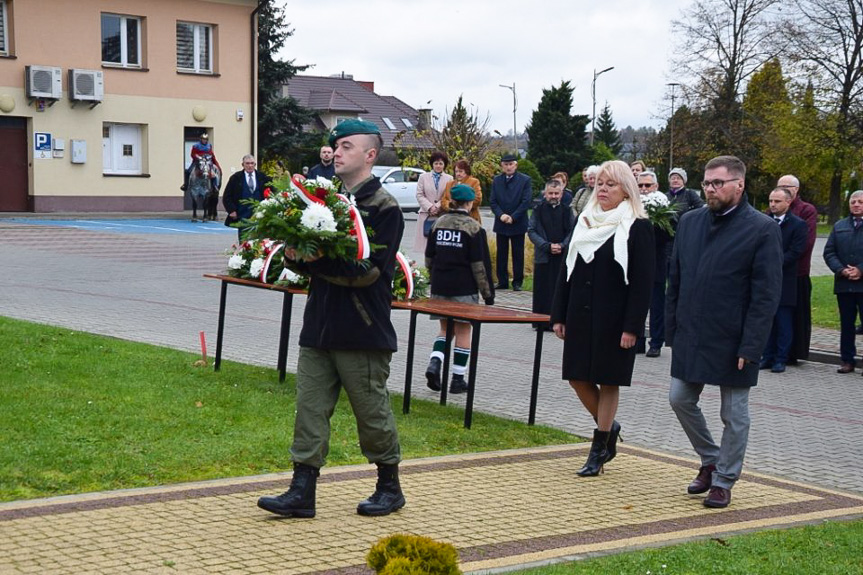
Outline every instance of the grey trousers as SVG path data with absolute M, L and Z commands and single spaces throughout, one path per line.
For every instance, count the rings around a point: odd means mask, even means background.
M 294 436 L 291 451 L 293 462 L 320 468 L 325 464 L 329 449 L 330 420 L 343 387 L 345 391 L 356 419 L 361 451 L 370 463 L 397 464 L 401 460 L 400 445 L 386 384 L 390 369 L 391 351 L 357 351 L 329 350 L 301 347 L 298 356 L 296 384 L 296 415 L 294 423 Z
M 721 403 L 720 416 L 724 426 L 721 443 L 718 447 L 712 437 L 703 414 L 698 404 L 704 385 L 686 382 L 672 377 L 669 395 L 670 404 L 696 452 L 700 456 L 702 466 L 715 465 L 717 470 L 713 473 L 712 482 L 714 486 L 731 489 L 741 474 L 747 444 L 750 425 L 749 404 L 749 387 L 718 386 L 721 394 Z

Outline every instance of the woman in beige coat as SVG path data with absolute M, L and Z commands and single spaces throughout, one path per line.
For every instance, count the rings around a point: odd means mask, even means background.
M 430 156 L 432 171 L 421 174 L 418 180 L 416 191 L 416 197 L 420 205 L 414 244 L 414 252 L 424 253 L 426 245 L 426 239 L 424 231 L 426 221 L 431 218 L 435 219 L 443 213 L 440 202 L 444 190 L 448 183 L 452 182 L 453 177 L 443 172 L 450 161 L 446 154 L 436 150 Z

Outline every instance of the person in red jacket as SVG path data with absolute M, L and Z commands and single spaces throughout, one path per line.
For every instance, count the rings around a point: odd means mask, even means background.
M 785 175 L 778 179 L 776 188 L 787 190 L 793 197 L 788 211 L 803 220 L 807 227 L 807 238 L 805 250 L 799 261 L 797 273 L 797 300 L 795 308 L 793 323 L 793 338 L 788 363 L 794 365 L 799 360 L 808 359 L 811 334 L 811 293 L 812 289 L 810 277 L 811 258 L 816 239 L 818 214 L 814 205 L 805 201 L 799 196 L 800 182 L 794 175 Z
M 184 175 L 184 182 L 180 189 L 186 191 L 188 187 L 188 182 L 192 171 L 197 165 L 198 160 L 203 157 L 208 156 L 211 158 L 213 164 L 219 168 L 219 172 L 222 173 L 222 169 L 217 160 L 214 154 L 213 147 L 209 140 L 209 136 L 207 132 L 203 132 L 200 137 L 199 142 L 195 143 L 192 147 L 190 154 L 192 160 Z M 214 189 L 218 189 L 220 186 L 214 182 Z M 215 179 L 217 175 L 212 178 Z

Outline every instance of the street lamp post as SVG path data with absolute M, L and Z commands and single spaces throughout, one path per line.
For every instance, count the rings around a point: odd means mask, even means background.
M 669 171 L 674 168 L 673 157 L 673 152 L 674 132 L 673 128 L 674 114 L 675 88 L 681 84 L 678 83 L 668 83 L 667 85 L 671 87 L 671 114 L 669 122 L 670 141 L 669 152 Z
M 595 90 L 596 82 L 597 77 L 604 73 L 614 69 L 614 65 L 598 72 L 594 69 L 591 93 L 592 93 L 592 115 L 591 124 L 590 145 L 593 146 L 594 142 L 596 106 L 596 94 Z
M 517 98 L 516 94 L 515 83 L 513 82 L 512 86 L 506 85 L 498 85 L 501 87 L 506 88 L 512 91 L 513 99 L 513 129 L 514 149 L 514 153 L 517 157 L 519 154 L 518 147 L 517 124 L 516 118 L 517 104 Z

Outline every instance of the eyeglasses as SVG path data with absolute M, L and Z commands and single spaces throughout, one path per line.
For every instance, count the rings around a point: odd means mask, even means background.
M 731 179 L 724 180 L 720 179 L 716 179 L 708 181 L 701 181 L 702 189 L 706 190 L 708 187 L 712 187 L 715 189 L 719 189 L 723 187 L 728 183 L 740 180 L 740 178 L 735 178 Z
M 655 184 L 651 183 L 640 183 L 636 185 L 639 187 L 637 188 L 649 188 L 653 186 Z

